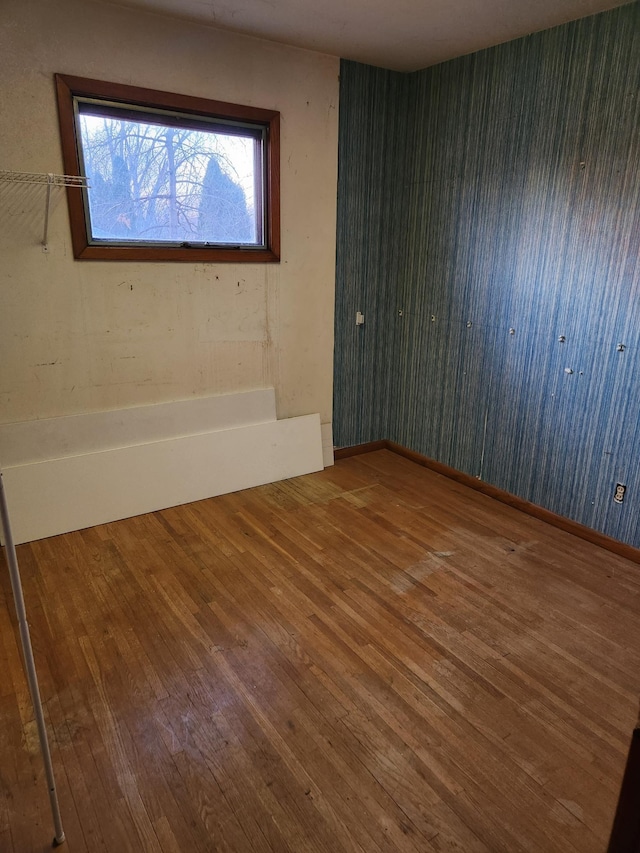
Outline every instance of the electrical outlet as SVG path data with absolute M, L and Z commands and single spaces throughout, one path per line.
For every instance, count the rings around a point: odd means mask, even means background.
M 624 498 L 626 490 L 626 485 L 617 482 L 613 498 L 614 502 L 621 504 L 623 503 Z

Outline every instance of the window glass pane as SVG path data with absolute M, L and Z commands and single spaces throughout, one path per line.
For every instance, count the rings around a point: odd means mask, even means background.
M 88 202 L 92 241 L 129 242 L 211 243 L 226 245 L 263 245 L 260 161 L 261 142 L 252 135 L 243 136 L 237 127 L 227 133 L 217 127 L 212 130 L 163 125 L 155 122 L 91 115 L 83 111 L 79 117 L 84 164 L 89 183 Z

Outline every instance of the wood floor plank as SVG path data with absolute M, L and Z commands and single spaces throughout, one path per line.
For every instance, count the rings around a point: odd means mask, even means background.
M 182 853 L 602 853 L 610 830 L 640 689 L 636 650 L 640 642 L 640 573 L 638 566 L 383 449 L 344 460 L 323 472 L 21 546 L 18 551 L 70 853 Z M 0 849 L 9 853 L 41 853 L 51 845 L 50 815 L 31 706 L 22 668 L 8 576 L 2 569 L 0 584 Z

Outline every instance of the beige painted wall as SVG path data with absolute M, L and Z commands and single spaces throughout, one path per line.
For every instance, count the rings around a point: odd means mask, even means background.
M 279 418 L 319 411 L 323 422 L 331 421 L 337 160 L 338 59 L 109 5 L 71 0 L 4 0 L 0 22 L 0 169 L 36 172 L 62 172 L 53 78 L 54 71 L 280 110 L 281 114 L 282 263 L 265 265 L 94 262 L 73 260 L 64 190 L 56 190 L 48 254 L 39 247 L 44 211 L 44 188 L 0 183 L 0 422 L 10 422 L 275 386 Z

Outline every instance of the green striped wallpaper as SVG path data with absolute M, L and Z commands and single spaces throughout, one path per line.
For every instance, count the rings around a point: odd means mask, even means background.
M 409 75 L 343 62 L 341 71 L 334 434 L 339 447 L 387 437 L 566 516 L 640 547 L 640 5 L 636 3 Z M 623 505 L 612 500 L 616 482 L 628 486 Z M 355 327 L 355 311 L 365 313 L 365 326 Z

